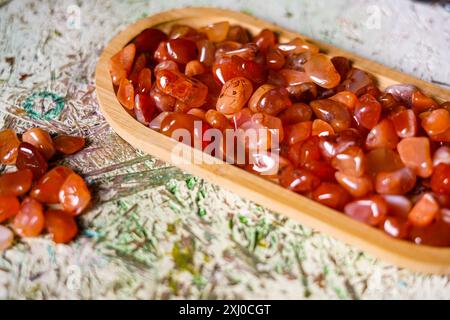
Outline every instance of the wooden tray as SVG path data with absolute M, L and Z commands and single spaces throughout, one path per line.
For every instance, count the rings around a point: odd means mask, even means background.
M 409 242 L 391 238 L 381 231 L 353 220 L 345 215 L 281 187 L 271 182 L 228 164 L 216 160 L 216 164 L 181 163 L 177 166 L 188 172 L 197 175 L 290 218 L 358 247 L 379 258 L 384 259 L 401 267 L 405 267 L 422 272 L 443 274 L 450 273 L 450 248 L 419 246 Z M 173 24 L 185 24 L 198 27 L 211 23 L 226 20 L 234 24 L 239 24 L 249 29 L 253 34 L 265 27 L 279 32 L 281 42 L 300 36 L 307 39 L 318 46 L 324 52 L 333 56 L 340 55 L 350 58 L 355 65 L 373 74 L 382 88 L 397 83 L 408 83 L 416 85 L 425 93 L 441 101 L 450 100 L 450 91 L 443 89 L 329 45 L 287 30 L 275 25 L 244 14 L 227 10 L 208 8 L 185 8 L 164 12 L 140 20 L 114 37 L 104 50 L 98 61 L 95 77 L 96 83 L 96 91 L 101 111 L 112 128 L 124 139 L 137 148 L 168 162 L 172 162 L 171 151 L 178 143 L 171 139 L 148 128 L 136 121 L 125 111 L 116 98 L 110 76 L 108 63 L 110 58 L 143 30 L 149 27 L 155 27 L 167 32 Z M 184 145 L 182 147 L 198 156 L 201 152 Z

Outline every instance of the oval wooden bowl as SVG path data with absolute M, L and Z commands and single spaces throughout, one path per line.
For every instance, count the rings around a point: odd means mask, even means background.
M 379 230 L 356 221 L 338 212 L 283 188 L 271 182 L 228 164 L 219 161 L 203 154 L 203 159 L 211 161 L 199 163 L 187 162 L 175 164 L 187 172 L 197 175 L 290 218 L 358 247 L 379 258 L 384 259 L 396 265 L 427 273 L 450 274 L 450 248 L 419 246 L 409 242 L 391 238 Z M 333 56 L 340 55 L 350 58 L 355 65 L 371 73 L 378 81 L 381 88 L 397 83 L 407 83 L 414 84 L 426 93 L 441 101 L 450 99 L 450 91 L 430 84 L 332 46 L 284 29 L 275 25 L 244 14 L 227 10 L 208 8 L 183 8 L 160 13 L 143 19 L 131 25 L 112 39 L 99 58 L 95 74 L 96 92 L 101 111 L 112 128 L 124 139 L 135 147 L 167 162 L 174 163 L 177 159 L 172 156 L 173 147 L 180 148 L 180 144 L 171 139 L 148 128 L 136 121 L 125 111 L 116 98 L 110 76 L 108 63 L 110 58 L 143 30 L 150 27 L 155 27 L 167 32 L 173 24 L 185 24 L 198 27 L 211 23 L 225 20 L 244 26 L 254 33 L 265 27 L 279 32 L 281 42 L 300 36 L 319 46 L 326 53 Z M 182 150 L 191 152 L 196 156 L 202 156 L 201 152 L 184 145 Z

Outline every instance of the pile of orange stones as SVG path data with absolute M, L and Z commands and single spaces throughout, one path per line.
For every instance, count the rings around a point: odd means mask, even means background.
M 272 150 L 267 136 L 244 146 L 249 160 L 258 158 L 257 149 L 263 147 L 281 168 L 275 174 L 265 175 L 274 161 L 253 161 L 240 166 L 244 169 L 277 180 L 280 185 L 339 211 L 354 219 L 383 230 L 392 237 L 409 240 L 419 244 L 450 247 L 450 102 L 439 103 L 412 85 L 396 84 L 381 91 L 370 74 L 353 66 L 346 57 L 331 57 L 319 52 L 318 46 L 298 37 L 286 43 L 279 43 L 276 34 L 266 28 L 253 37 L 245 28 L 223 21 L 197 29 L 184 25 L 174 25 L 168 34 L 153 28 L 144 30 L 110 60 L 110 72 L 119 102 L 139 122 L 170 137 L 179 128 L 187 129 L 194 138 L 203 139 L 204 132 L 210 128 L 225 130 L 250 129 L 267 130 L 269 137 L 275 137 L 281 142 L 277 150 Z M 202 121 L 202 130 L 195 129 L 194 121 Z M 229 157 L 224 150 L 221 156 Z
M 17 170 L 8 172 L 0 175 L 0 223 L 4 224 L 8 223 L 14 231 L 4 225 L 0 225 L 0 252 L 10 247 L 14 240 L 14 232 L 21 237 L 34 237 L 39 235 L 45 230 L 49 233 L 55 243 L 67 243 L 77 235 L 78 229 L 75 218 L 89 205 L 91 198 L 90 192 L 82 178 L 66 166 L 55 166 L 49 170 L 49 162 L 55 154 L 60 153 L 66 155 L 72 154 L 83 148 L 85 144 L 85 139 L 81 137 L 60 135 L 53 139 L 47 131 L 39 128 L 32 128 L 24 133 L 20 140 L 15 131 L 11 129 L 0 130 L 0 163 L 4 165 L 15 165 Z

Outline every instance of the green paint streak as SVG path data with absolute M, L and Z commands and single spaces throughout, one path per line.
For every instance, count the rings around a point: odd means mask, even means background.
M 64 107 L 64 98 L 60 96 L 55 93 L 47 91 L 43 91 L 39 92 L 36 92 L 26 98 L 22 105 L 23 108 L 30 117 L 34 119 L 43 120 L 48 120 L 46 121 L 52 120 L 58 117 L 61 113 Z M 43 112 L 36 111 L 34 107 L 36 99 L 51 99 L 55 105 L 55 106 Z

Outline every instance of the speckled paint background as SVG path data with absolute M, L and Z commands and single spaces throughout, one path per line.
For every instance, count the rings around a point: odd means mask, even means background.
M 31 298 L 35 299 L 170 298 L 208 299 L 216 298 L 355 299 L 414 299 L 421 298 L 450 299 L 449 277 L 418 274 L 389 265 L 338 241 L 282 217 L 221 188 L 186 174 L 134 149 L 112 132 L 99 112 L 95 96 L 93 76 L 97 58 L 109 39 L 128 24 L 144 16 L 176 7 L 212 5 L 242 11 L 327 42 L 448 88 L 450 81 L 450 12 L 442 2 L 434 5 L 416 4 L 407 0 L 391 1 L 222 0 L 218 1 L 185 0 L 115 1 L 30 1 L 0 1 L 0 128 L 11 127 L 21 132 L 32 126 L 43 126 L 55 133 L 81 134 L 87 137 L 88 145 L 84 151 L 59 161 L 72 166 L 86 177 L 95 197 L 94 206 L 81 218 L 82 234 L 69 245 L 56 245 L 44 237 L 18 240 L 13 247 L 0 255 L 0 298 Z

